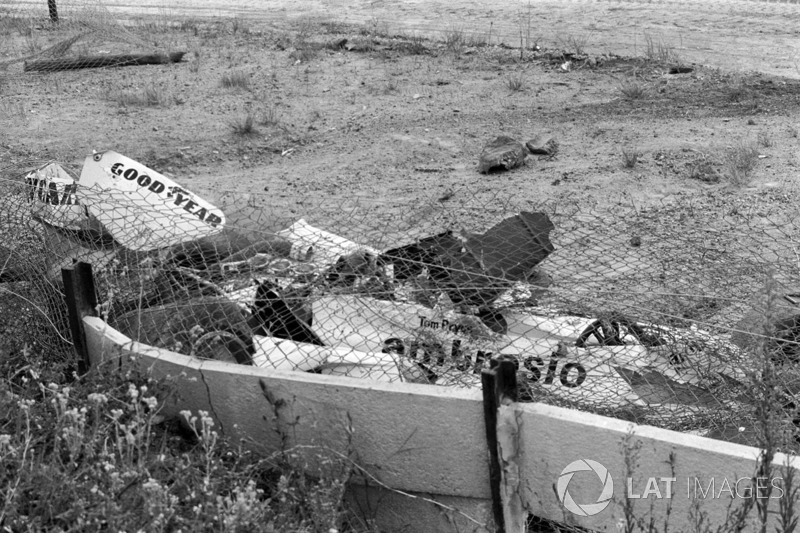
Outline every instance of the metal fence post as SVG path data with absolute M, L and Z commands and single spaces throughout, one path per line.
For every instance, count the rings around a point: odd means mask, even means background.
M 90 366 L 90 359 L 86 343 L 83 322 L 84 316 L 95 316 L 97 303 L 95 288 L 91 265 L 84 262 L 78 262 L 70 267 L 62 268 L 62 278 L 64 285 L 65 296 L 72 339 L 75 352 L 78 357 L 78 373 L 86 373 Z
M 50 19 L 52 23 L 58 23 L 59 19 L 58 15 L 57 8 L 56 0 L 48 0 L 48 8 Z
M 490 466 L 490 482 L 492 501 L 492 507 L 497 533 L 506 533 L 505 517 L 501 489 L 503 481 L 502 467 L 500 461 L 497 432 L 498 414 L 498 409 L 504 402 L 509 400 L 513 402 L 517 400 L 516 362 L 509 358 L 501 357 L 491 360 L 489 369 L 484 369 L 481 374 L 486 435 L 489 452 Z

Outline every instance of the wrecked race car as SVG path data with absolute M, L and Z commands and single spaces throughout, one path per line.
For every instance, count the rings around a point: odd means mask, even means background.
M 744 350 L 727 339 L 692 328 L 683 329 L 633 321 L 622 317 L 578 317 L 531 305 L 550 281 L 540 266 L 555 249 L 549 237 L 554 225 L 545 213 L 523 211 L 500 221 L 482 234 L 450 231 L 381 251 L 315 227 L 301 218 L 284 230 L 253 239 L 228 226 L 222 210 L 162 175 L 113 151 L 89 156 L 78 181 L 55 165 L 30 173 L 28 180 L 33 214 L 52 238 L 65 246 L 54 267 L 79 256 L 90 261 L 110 281 L 103 314 L 109 323 L 132 339 L 194 356 L 276 369 L 326 373 L 388 381 L 407 381 L 450 386 L 478 386 L 481 371 L 495 355 L 510 355 L 517 359 L 523 399 L 552 399 L 578 405 L 616 409 L 646 407 L 687 414 L 722 408 L 737 398 L 726 385 L 743 382 L 750 371 Z M 527 294 L 525 301 L 515 301 L 515 291 Z

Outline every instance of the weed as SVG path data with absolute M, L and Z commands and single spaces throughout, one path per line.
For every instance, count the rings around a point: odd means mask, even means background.
M 463 27 L 454 26 L 445 32 L 444 39 L 445 49 L 456 58 L 460 57 L 464 50 L 467 44 Z
M 641 153 L 635 149 L 629 148 L 622 148 L 623 163 L 623 167 L 629 169 L 634 168 L 638 161 L 641 156 Z
M 698 180 L 709 183 L 717 183 L 721 181 L 720 175 L 713 162 L 704 157 L 697 161 L 696 161 L 690 165 L 688 174 L 690 179 Z
M 250 136 L 259 133 L 255 127 L 255 118 L 253 114 L 248 112 L 245 116 L 233 121 L 231 125 L 234 134 L 240 136 Z
M 800 134 L 797 128 L 793 126 L 789 126 L 788 131 L 789 135 L 793 138 L 797 138 Z
M 224 74 L 221 80 L 221 86 L 228 88 L 238 88 L 246 90 L 249 90 L 251 82 L 249 74 L 241 70 L 237 70 Z
M 746 141 L 741 141 L 725 150 L 724 167 L 728 178 L 733 185 L 738 186 L 744 186 L 749 182 L 749 178 L 757 163 L 759 153 L 755 143 Z
M 240 33 L 244 35 L 247 35 L 251 33 L 249 26 L 243 21 L 237 17 L 234 17 L 231 24 L 231 28 L 233 35 Z
M 207 412 L 182 412 L 180 418 L 165 419 L 161 409 L 174 393 L 169 384 L 161 384 L 134 370 L 109 372 L 102 367 L 76 381 L 67 383 L 64 372 L 28 353 L 17 368 L 6 359 L 0 365 L 0 466 L 0 486 L 4 487 L 0 508 L 0 523 L 9 531 L 27 530 L 33 522 L 40 531 L 57 531 L 78 523 L 81 530 L 139 531 L 145 523 L 150 531 L 198 531 L 210 529 L 222 531 L 260 531 L 274 527 L 276 531 L 327 531 L 341 528 L 345 518 L 342 509 L 344 487 L 350 471 L 348 461 L 317 452 L 301 460 L 291 453 L 284 456 L 260 456 L 227 443 L 217 431 L 216 423 Z M 321 462 L 320 474 L 312 478 L 307 467 L 312 459 Z
M 261 125 L 269 127 L 275 127 L 279 126 L 281 122 L 278 110 L 276 106 L 270 106 L 261 116 L 259 122 Z
M 194 50 L 193 54 L 194 56 L 194 60 L 189 67 L 191 72 L 195 74 L 199 72 L 201 65 L 201 52 L 199 48 Z
M 416 33 L 408 37 L 408 43 L 407 53 L 411 55 L 422 55 L 427 53 L 429 51 L 425 45 L 425 39 L 421 36 Z
M 660 38 L 656 41 L 650 34 L 645 33 L 644 37 L 645 41 L 645 57 L 650 61 L 664 64 L 667 63 L 676 63 L 680 62 L 678 57 L 673 48 L 663 42 Z
M 578 35 L 571 34 L 565 37 L 559 37 L 558 40 L 559 44 L 566 52 L 570 52 L 577 56 L 582 56 L 586 55 L 586 47 L 591 36 L 591 32 L 586 34 Z
M 166 90 L 152 83 L 140 89 L 132 91 L 124 91 L 109 93 L 109 99 L 124 107 L 167 107 L 175 101 L 174 97 Z
M 512 93 L 525 91 L 527 88 L 527 83 L 525 77 L 522 73 L 518 73 L 511 76 L 506 79 L 506 85 L 510 92 Z
M 730 102 L 739 102 L 745 99 L 749 94 L 749 90 L 742 76 L 738 75 L 732 75 L 725 78 L 722 91 Z
M 621 82 L 619 86 L 620 91 L 626 99 L 633 100 L 643 98 L 645 94 L 645 88 L 639 81 L 632 77 Z
M 757 140 L 758 146 L 768 148 L 773 146 L 773 140 L 766 131 L 762 131 L 758 133 Z

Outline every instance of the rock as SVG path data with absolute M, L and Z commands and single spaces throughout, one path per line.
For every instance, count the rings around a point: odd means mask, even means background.
M 674 66 L 669 68 L 669 74 L 681 74 L 690 73 L 694 71 L 693 67 L 683 66 Z
M 338 38 L 340 39 L 335 39 L 326 44 L 328 49 L 334 50 L 344 49 L 348 42 L 347 38 Z
M 544 135 L 538 135 L 526 142 L 526 147 L 531 154 L 540 155 L 547 155 L 551 156 L 557 153 L 558 149 L 558 143 L 553 137 Z
M 523 164 L 527 154 L 525 147 L 513 138 L 506 136 L 499 136 L 486 144 L 480 155 L 479 162 L 479 172 L 486 173 L 493 169 L 499 169 L 508 170 L 519 167 Z

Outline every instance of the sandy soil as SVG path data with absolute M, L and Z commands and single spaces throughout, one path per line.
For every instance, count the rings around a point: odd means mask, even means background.
M 549 46 L 574 37 L 585 41 L 587 47 L 596 53 L 607 52 L 624 55 L 640 55 L 645 44 L 645 34 L 654 35 L 670 44 L 688 61 L 731 69 L 754 70 L 783 76 L 800 77 L 800 3 L 757 0 L 708 1 L 704 0 L 639 0 L 617 1 L 595 0 L 485 2 L 477 0 L 461 0 L 457 5 L 445 0 L 359 0 L 353 1 L 331 0 L 240 0 L 236 2 L 221 2 L 217 0 L 180 0 L 166 4 L 160 1 L 149 1 L 133 4 L 118 0 L 108 0 L 101 5 L 116 16 L 149 15 L 170 18 L 201 17 L 234 17 L 244 20 L 276 23 L 300 17 L 314 17 L 345 22 L 374 24 L 391 33 L 418 32 L 430 37 L 458 28 L 474 34 L 488 36 L 492 42 L 519 46 L 520 34 Z M 41 1 L 15 2 L 0 1 L 0 5 L 25 10 L 41 7 Z M 86 6 L 84 2 L 62 2 L 62 11 L 67 15 Z
M 620 310 L 661 322 L 732 327 L 770 267 L 787 283 L 798 278 L 795 250 L 800 84 L 796 65 L 799 5 L 748 2 L 702 3 L 577 2 L 487 6 L 465 1 L 456 8 L 443 2 L 304 4 L 280 3 L 272 10 L 226 12 L 236 18 L 201 20 L 202 10 L 176 7 L 148 19 L 120 22 L 84 12 L 79 25 L 64 6 L 62 27 L 53 29 L 42 19 L 0 19 L 0 177 L 18 181 L 24 169 L 55 159 L 77 174 L 90 150 L 112 149 L 154 168 L 220 205 L 234 224 L 261 231 L 278 229 L 301 217 L 354 240 L 382 248 L 450 227 L 481 231 L 504 214 L 545 207 L 557 223 L 553 238 L 558 250 L 546 261 L 560 302 L 590 312 Z M 65 55 L 186 50 L 186 60 L 178 64 L 38 73 L 23 71 L 21 60 L 75 35 L 82 36 Z M 553 136 L 560 147 L 555 156 L 530 156 L 524 166 L 507 172 L 478 173 L 478 156 L 485 143 L 502 133 L 524 141 L 538 134 Z M 2 229 L 26 206 L 7 202 L 3 206 Z M 352 48 L 329 47 L 344 38 Z M 653 38 L 649 55 L 644 35 Z

